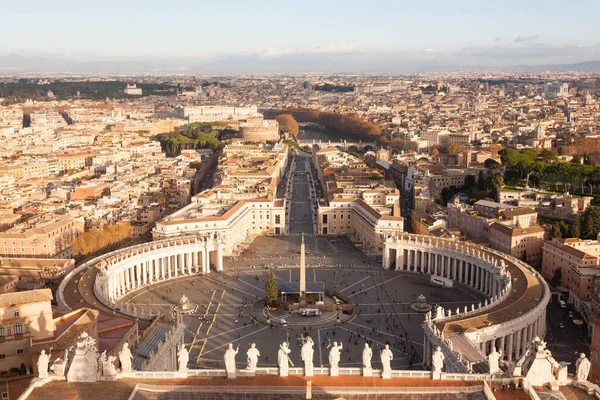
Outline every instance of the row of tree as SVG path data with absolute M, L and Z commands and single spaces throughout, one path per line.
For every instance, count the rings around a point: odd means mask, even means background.
M 299 126 L 297 121 L 292 115 L 288 114 L 281 114 L 275 117 L 275 118 L 279 124 L 279 127 L 281 131 L 287 132 L 294 136 L 298 134 L 299 130 Z
M 534 186 L 539 185 L 549 176 L 553 175 L 562 179 L 563 184 L 563 190 L 567 191 L 567 182 L 572 188 L 577 183 L 583 194 L 585 185 L 589 186 L 589 193 L 593 194 L 593 187 L 597 186 L 600 191 L 600 167 L 575 163 L 559 162 L 557 156 L 551 151 L 545 149 L 538 155 L 532 148 L 527 148 L 519 151 L 512 149 L 504 149 L 499 152 L 503 164 L 520 179 L 524 179 L 527 184 L 533 182 Z M 558 192 L 558 183 L 555 188 Z
M 72 249 L 74 258 L 80 260 L 89 256 L 97 255 L 101 252 L 105 252 L 114 250 L 119 247 L 122 241 L 131 238 L 133 233 L 132 227 L 126 223 L 117 223 L 119 224 L 108 225 L 99 230 L 95 230 L 87 231 L 77 236 L 73 240 L 73 245 Z
M 380 127 L 367 120 L 361 118 L 355 114 L 345 114 L 326 112 L 313 109 L 299 108 L 297 109 L 289 109 L 281 113 L 290 114 L 296 121 L 303 122 L 314 122 L 319 124 L 328 130 L 339 134 L 352 140 L 377 141 L 380 139 L 382 133 Z
M 226 123 L 216 122 L 212 123 L 194 123 L 185 125 L 178 127 L 172 132 L 160 134 L 155 137 L 160 142 L 162 150 L 166 153 L 168 157 L 174 157 L 180 154 L 182 150 L 187 150 L 203 148 L 210 148 L 215 151 L 220 149 L 224 146 L 220 139 L 221 134 L 234 131 L 228 127 Z

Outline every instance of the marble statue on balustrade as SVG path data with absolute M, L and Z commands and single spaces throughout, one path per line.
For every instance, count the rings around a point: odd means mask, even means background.
M 528 345 L 525 353 L 517 363 L 512 372 L 513 376 L 525 376 L 532 386 L 542 386 L 552 384 L 556 381 L 555 372 L 558 366 L 560 366 L 552 356 L 551 352 L 546 347 L 546 343 L 536 336 Z
M 372 368 L 371 364 L 372 356 L 373 353 L 371 348 L 368 343 L 365 343 L 365 345 L 362 354 L 362 360 L 363 368 L 367 369 L 371 369 Z
M 188 370 L 189 354 L 188 350 L 186 349 L 185 344 L 182 344 L 182 345 L 177 354 L 178 356 L 178 371 L 179 371 L 183 372 Z
M 133 356 L 130 350 L 129 351 L 129 346 L 127 342 L 125 342 L 121 350 L 118 355 L 121 366 L 121 371 L 124 372 L 130 372 L 132 369 L 132 362 Z
M 283 342 L 280 346 L 277 359 L 279 368 L 279 375 L 283 377 L 287 377 L 289 373 L 289 368 L 290 360 L 289 355 L 291 352 L 287 342 Z
M 256 344 L 254 343 L 253 342 L 247 352 L 247 370 L 253 372 L 256 370 L 259 356 L 260 356 L 260 351 L 256 348 Z
M 37 364 L 38 372 L 38 376 L 40 379 L 47 378 L 48 376 L 48 370 L 49 362 L 51 354 L 51 349 L 53 348 L 50 348 L 50 353 L 46 354 L 45 350 L 42 350 L 38 359 Z
M 228 348 L 225 352 L 224 357 L 225 368 L 228 375 L 228 377 L 235 377 L 236 371 L 236 364 L 235 357 L 239 351 L 239 344 L 236 350 L 233 349 L 233 344 L 229 342 Z
M 392 370 L 391 369 L 391 361 L 393 358 L 393 354 L 387 343 L 384 348 L 381 350 L 380 354 L 380 358 L 382 365 L 382 378 L 386 379 L 390 379 Z
M 372 376 L 372 367 L 371 363 L 372 355 L 373 353 L 371 348 L 368 343 L 365 343 L 365 345 L 362 354 L 362 364 L 363 368 L 362 372 L 363 376 L 368 377 Z
M 98 365 L 98 373 L 99 375 L 103 375 L 103 367 L 104 363 L 107 359 L 106 350 L 104 350 L 100 355 L 97 361 Z
M 310 336 L 306 338 L 306 339 L 301 349 L 301 358 L 304 363 L 305 367 L 305 376 L 313 376 L 313 370 L 314 366 L 313 364 L 314 346 L 314 342 Z
M 589 360 L 584 353 L 581 353 L 576 363 L 576 376 L 577 382 L 583 383 L 586 382 L 590 371 L 591 364 Z
M 329 354 L 329 358 L 330 370 L 331 376 L 338 376 L 339 372 L 339 363 L 341 355 L 341 351 L 343 348 L 343 344 L 341 343 L 334 342 Z
M 71 362 L 67 375 L 67 380 L 70 382 L 95 382 L 97 379 L 98 363 L 97 365 L 98 354 L 95 339 L 89 337 L 88 333 L 84 331 L 77 339 L 75 349 L 75 354 Z
M 106 358 L 104 358 L 102 365 L 102 376 L 103 376 L 108 380 L 116 380 L 117 378 L 117 370 L 114 364 L 114 361 L 116 361 L 117 357 L 111 355 Z
M 432 372 L 435 374 L 441 374 L 442 370 L 443 370 L 445 357 L 442 351 L 440 346 L 437 346 L 435 350 L 432 355 Z
M 500 369 L 500 361 L 503 355 L 502 351 L 498 352 L 494 346 L 488 356 L 489 372 L 491 374 L 497 374 L 501 372 Z

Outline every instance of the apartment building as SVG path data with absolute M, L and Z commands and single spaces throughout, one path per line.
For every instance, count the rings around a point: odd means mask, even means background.
M 561 286 L 568 287 L 569 274 L 571 269 L 591 268 L 599 268 L 600 244 L 600 240 L 584 240 L 576 238 L 569 238 L 563 239 L 555 238 L 545 242 L 543 246 L 543 251 L 542 274 L 547 280 L 551 280 L 554 275 L 554 271 L 558 268 L 562 270 Z
M 90 152 L 79 152 L 75 153 L 65 153 L 57 155 L 58 161 L 59 173 L 63 173 L 69 171 L 74 171 L 79 170 L 92 165 L 94 154 Z
M 21 292 L 0 294 L 0 371 L 9 371 L 13 368 L 20 368 L 22 363 L 31 371 L 33 366 L 31 350 L 32 341 L 49 339 L 54 335 L 55 329 L 52 312 L 51 301 L 53 297 L 50 288 Z
M 69 216 L 54 216 L 50 217 L 43 217 L 36 220 L 31 220 L 24 223 L 18 224 L 0 233 L 0 256 L 4 257 L 19 258 L 37 257 L 42 258 L 71 258 L 72 254 L 72 238 L 84 231 L 84 222 L 83 218 L 76 218 Z

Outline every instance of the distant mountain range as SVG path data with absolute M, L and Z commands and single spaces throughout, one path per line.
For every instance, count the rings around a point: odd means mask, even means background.
M 303 72 L 346 73 L 395 73 L 459 71 L 521 71 L 528 72 L 547 71 L 560 72 L 565 71 L 588 72 L 600 72 L 600 60 L 587 61 L 570 64 L 532 65 L 518 65 L 506 67 L 488 66 L 462 66 L 437 60 L 411 60 L 401 56 L 376 57 L 365 54 L 340 54 L 324 53 L 322 54 L 292 54 L 276 57 L 263 57 L 259 54 L 236 54 L 197 58 L 176 57 L 168 58 L 128 58 L 104 59 L 93 61 L 77 61 L 59 57 L 41 56 L 25 56 L 17 54 L 0 55 L 0 75 L 30 74 L 36 73 L 95 74 L 101 73 L 118 74 L 149 73 L 219 74 L 254 73 L 299 73 Z

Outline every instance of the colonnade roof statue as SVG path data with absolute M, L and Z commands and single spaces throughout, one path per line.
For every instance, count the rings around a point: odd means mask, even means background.
M 225 368 L 228 374 L 235 374 L 236 372 L 236 365 L 235 356 L 238 354 L 239 350 L 239 344 L 236 350 L 233 349 L 233 344 L 229 343 L 227 350 L 225 351 L 224 358 Z
M 255 371 L 258 363 L 258 358 L 260 355 L 260 351 L 256 348 L 256 344 L 252 343 L 246 354 L 247 354 L 247 370 L 251 371 Z

